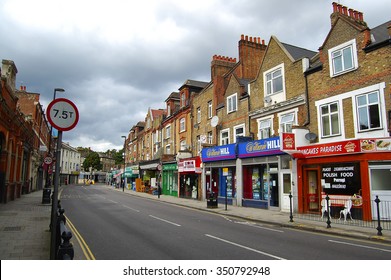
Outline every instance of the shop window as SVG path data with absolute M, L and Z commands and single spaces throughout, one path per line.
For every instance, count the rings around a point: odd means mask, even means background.
M 356 97 L 357 102 L 358 118 L 359 132 L 364 132 L 369 130 L 381 128 L 380 106 L 379 101 L 379 95 L 378 91 L 377 91 L 366 94 L 360 95 Z
M 322 133 L 322 137 L 328 137 L 333 136 L 340 135 L 340 122 L 339 113 L 338 102 L 333 102 L 335 103 L 332 103 L 320 106 L 321 121 Z

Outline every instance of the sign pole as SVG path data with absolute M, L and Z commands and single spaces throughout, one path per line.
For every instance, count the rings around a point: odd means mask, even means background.
M 56 247 L 57 233 L 56 228 L 57 230 L 57 219 L 58 197 L 58 191 L 60 175 L 60 169 L 61 151 L 62 135 L 62 131 L 58 131 L 57 145 L 56 152 L 55 172 L 54 187 L 53 193 L 52 210 L 52 216 L 51 225 L 52 223 L 51 232 L 51 259 L 56 259 L 56 251 L 55 253 Z

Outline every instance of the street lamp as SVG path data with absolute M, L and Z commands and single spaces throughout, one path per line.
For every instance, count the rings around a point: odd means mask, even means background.
M 124 138 L 124 171 L 123 173 L 124 177 L 123 186 L 122 184 L 123 192 L 124 192 L 125 185 L 126 181 L 125 173 L 126 165 L 126 155 L 125 151 L 126 145 L 126 136 L 122 136 L 120 137 Z
M 42 203 L 50 204 L 50 192 L 47 190 L 50 188 L 49 175 L 49 166 L 51 165 L 48 165 L 46 170 L 45 187 L 46 191 L 43 192 L 43 196 Z M 52 138 L 52 132 L 53 128 L 51 125 L 50 129 L 49 142 L 48 152 L 48 156 L 51 156 Z M 54 89 L 53 100 L 57 99 L 56 98 L 56 92 L 64 92 L 66 91 L 62 88 L 56 88 Z

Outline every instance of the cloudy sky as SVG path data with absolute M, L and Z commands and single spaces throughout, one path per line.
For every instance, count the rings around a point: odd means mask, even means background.
M 215 54 L 238 58 L 238 42 L 242 34 L 263 39 L 267 42 L 273 34 L 282 42 L 316 51 L 323 42 L 330 28 L 331 0 L 199 0 L 195 1 L 181 0 L 147 0 L 141 1 L 123 0 L 0 0 L 0 58 L 14 61 L 18 70 L 16 86 L 25 85 L 28 91 L 40 94 L 40 101 L 45 110 L 52 99 L 54 88 L 65 88 L 65 93 L 58 92 L 57 97 L 68 98 L 78 106 L 80 119 L 76 128 L 63 134 L 63 140 L 75 147 L 90 147 L 96 151 L 122 148 L 123 142 L 122 135 L 127 135 L 132 126 L 145 118 L 148 108 L 165 108 L 164 101 L 172 91 L 176 91 L 188 79 L 210 82 L 210 61 Z M 390 20 L 391 1 L 387 0 L 335 0 L 341 4 L 364 13 L 364 19 L 371 29 Z

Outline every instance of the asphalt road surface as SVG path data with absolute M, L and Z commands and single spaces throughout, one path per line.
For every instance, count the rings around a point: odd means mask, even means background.
M 112 190 L 103 185 L 77 186 L 70 185 L 63 188 L 60 199 L 66 215 L 77 230 L 97 260 L 242 260 L 273 260 L 277 259 L 302 260 L 391 260 L 391 246 L 374 242 L 343 238 L 333 235 L 328 235 L 273 226 L 236 219 L 144 198 Z

